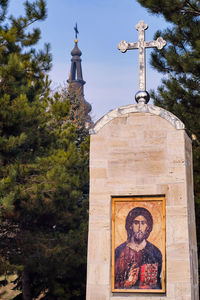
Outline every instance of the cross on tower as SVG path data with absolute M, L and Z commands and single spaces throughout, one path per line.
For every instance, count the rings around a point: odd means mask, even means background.
M 77 36 L 79 33 L 77 25 L 77 22 L 74 28 L 75 32 L 75 39 L 77 39 Z
M 118 48 L 122 53 L 124 53 L 128 50 L 140 49 L 139 50 L 139 90 L 143 92 L 145 91 L 146 93 L 146 77 L 145 56 L 145 48 L 153 48 L 157 47 L 159 50 L 163 48 L 166 44 L 166 42 L 162 37 L 158 37 L 157 40 L 154 40 L 149 42 L 145 41 L 145 31 L 148 27 L 148 25 L 143 21 L 139 21 L 139 22 L 136 26 L 137 31 L 138 29 L 138 42 L 134 43 L 128 43 L 124 40 L 119 43 Z

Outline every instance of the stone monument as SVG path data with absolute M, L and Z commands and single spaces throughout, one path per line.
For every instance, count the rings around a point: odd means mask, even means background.
M 122 52 L 132 49 L 139 49 L 139 60 L 140 90 L 136 95 L 137 104 L 128 105 L 115 109 L 107 114 L 97 122 L 91 132 L 90 157 L 90 187 L 89 210 L 88 260 L 87 269 L 87 300 L 141 300 L 148 299 L 162 300 L 198 300 L 198 269 L 193 190 L 192 151 L 191 140 L 187 134 L 184 125 L 176 116 L 161 108 L 148 104 L 149 95 L 146 91 L 145 80 L 145 47 L 152 47 L 162 48 L 166 43 L 162 38 L 149 42 L 145 42 L 144 31 L 148 26 L 141 20 L 136 27 L 139 33 L 139 42 L 133 43 L 121 42 L 118 47 Z

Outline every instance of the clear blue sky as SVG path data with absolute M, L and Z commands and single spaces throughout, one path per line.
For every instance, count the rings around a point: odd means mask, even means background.
M 46 20 L 38 23 L 42 33 L 42 38 L 39 47 L 48 42 L 51 44 L 51 50 L 53 57 L 53 67 L 50 73 L 50 77 L 53 82 L 53 88 L 59 85 L 63 85 L 69 75 L 71 55 L 70 53 L 74 45 L 74 32 L 73 28 L 76 22 L 78 23 L 79 35 L 79 47 L 82 52 L 82 61 L 83 77 L 86 82 L 85 89 L 85 97 L 93 106 L 92 116 L 95 121 L 110 110 L 120 106 L 135 103 L 134 96 L 138 89 L 138 50 L 130 51 L 123 54 L 117 49 L 117 45 L 121 40 L 125 40 L 129 42 L 137 42 L 138 36 L 135 27 L 139 20 L 143 20 L 150 26 L 146 33 L 146 40 L 152 40 L 153 36 L 157 29 L 164 29 L 167 25 L 163 19 L 149 14 L 146 9 L 140 6 L 136 0 L 47 0 L 48 16 Z M 147 90 L 157 87 L 161 82 L 161 75 L 152 69 L 149 63 L 151 49 L 147 49 Z M 16 15 L 22 14 L 23 10 L 23 0 L 10 0 L 10 11 Z

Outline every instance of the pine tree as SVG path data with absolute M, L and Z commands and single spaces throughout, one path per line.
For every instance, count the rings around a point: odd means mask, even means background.
M 171 24 L 168 28 L 162 32 L 158 31 L 155 36 L 162 36 L 167 42 L 167 46 L 160 51 L 155 50 L 152 54 L 151 65 L 160 72 L 165 75 L 161 85 L 156 92 L 152 92 L 151 96 L 154 100 L 154 104 L 162 107 L 173 113 L 181 119 L 186 126 L 187 131 L 193 140 L 193 157 L 194 179 L 194 186 L 196 213 L 197 234 L 198 242 L 198 250 L 200 255 L 200 192 L 199 188 L 200 182 L 200 173 L 199 169 L 200 159 L 200 39 L 200 5 L 198 0 L 188 0 L 184 1 L 178 0 L 171 1 L 167 0 L 137 0 L 153 14 L 162 15 Z
M 20 206 L 20 222 L 22 229 L 14 240 L 18 242 L 18 248 L 24 252 L 16 255 L 12 263 L 26 266 L 30 283 L 31 297 L 38 297 L 43 291 L 44 299 L 85 299 L 86 258 L 87 240 L 88 181 L 88 140 L 84 141 L 78 148 L 76 143 L 77 139 L 76 128 L 69 120 L 69 103 L 60 101 L 60 97 L 57 93 L 49 107 L 49 113 L 50 117 L 48 123 L 49 133 L 52 137 L 52 141 L 46 150 L 48 151 L 45 156 L 37 158 L 36 167 L 37 172 L 34 172 L 34 183 L 27 183 L 28 197 L 31 197 L 31 201 L 26 200 L 26 206 Z M 21 284 L 21 277 L 17 283 Z
M 38 165 L 42 166 L 42 171 L 37 184 L 43 181 L 42 188 L 42 193 L 40 199 L 44 198 L 44 202 L 45 208 L 42 209 L 42 224 L 44 231 L 40 228 L 40 232 L 43 239 L 43 254 L 40 252 L 37 258 L 41 259 L 42 268 L 35 268 L 34 276 L 38 281 L 35 286 L 36 288 L 41 285 L 45 294 L 44 299 L 85 299 L 86 267 L 87 237 L 88 201 L 88 165 L 89 141 L 87 136 L 80 144 L 80 139 L 77 133 L 76 123 L 72 122 L 71 117 L 71 107 L 68 101 L 62 101 L 62 97 L 57 93 L 51 103 L 49 113 L 51 117 L 48 125 L 53 136 L 53 142 L 48 155 L 40 160 Z M 44 216 L 46 220 L 45 224 Z
M 1 165 L 0 178 L 0 213 L 2 224 L 1 236 L 2 240 L 1 255 L 3 263 L 3 272 L 8 267 L 13 270 L 8 258 L 10 252 L 10 248 L 14 250 L 14 256 L 19 249 L 13 243 L 7 244 L 3 243 L 5 236 L 11 237 L 21 230 L 14 209 L 23 198 L 24 189 L 23 185 L 28 179 L 28 174 L 32 172 L 34 159 L 42 149 L 41 146 L 46 141 L 41 139 L 44 130 L 43 125 L 45 118 L 47 103 L 46 99 L 49 92 L 49 84 L 48 79 L 45 74 L 50 68 L 51 57 L 49 53 L 49 45 L 44 46 L 46 49 L 37 53 L 33 47 L 40 38 L 40 33 L 39 29 L 33 29 L 29 31 L 31 25 L 37 21 L 45 19 L 46 15 L 45 2 L 41 0 L 34 3 L 25 2 L 25 16 L 17 18 L 7 15 L 8 5 L 8 1 L 2 0 L 0 3 L 0 104 L 0 160 Z
M 37 52 L 34 47 L 40 37 L 40 31 L 31 27 L 34 22 L 46 19 L 46 9 L 45 2 L 41 0 L 32 3 L 25 1 L 25 16 L 17 18 L 7 16 L 8 1 L 0 0 L 0 135 L 0 216 L 1 220 L 0 231 L 0 239 L 1 273 L 17 272 L 18 276 L 16 282 L 17 286 L 22 292 L 21 298 L 28 300 L 38 297 L 42 293 L 45 299 L 84 299 L 85 287 L 87 230 L 88 182 L 88 141 L 87 134 L 80 140 L 75 123 L 70 120 L 71 107 L 69 101 L 62 101 L 61 97 L 57 92 L 53 97 L 49 96 L 49 82 L 47 72 L 51 66 L 51 56 L 49 52 L 49 45 L 45 45 L 45 50 Z
M 77 138 L 77 145 L 80 145 L 85 139 L 88 136 L 89 130 L 93 125 L 93 122 L 91 117 L 89 113 L 91 109 L 91 105 L 87 102 L 81 94 L 81 90 L 74 89 L 69 83 L 69 87 L 65 86 L 60 90 L 61 100 L 62 101 L 68 101 L 70 105 L 69 120 L 75 127 L 76 128 Z

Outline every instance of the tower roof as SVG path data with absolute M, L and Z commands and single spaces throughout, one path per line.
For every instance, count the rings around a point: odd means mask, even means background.
M 75 45 L 72 51 L 71 50 L 71 55 L 74 56 L 79 56 L 79 58 L 82 54 L 82 53 L 78 47 L 78 39 L 73 40 L 75 41 Z

